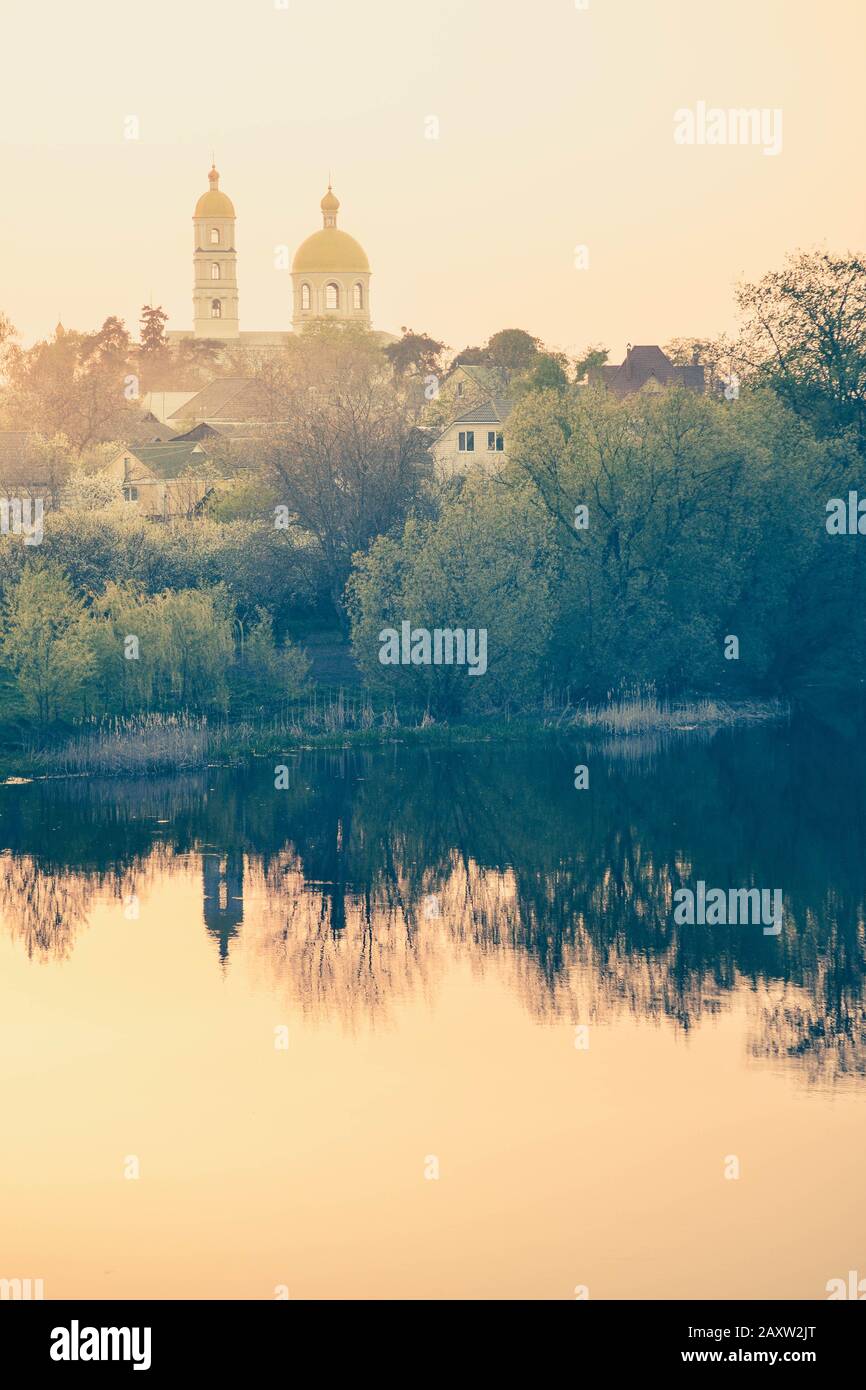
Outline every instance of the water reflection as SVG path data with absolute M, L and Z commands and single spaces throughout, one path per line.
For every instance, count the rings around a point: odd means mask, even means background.
M 290 758 L 290 787 L 275 791 L 271 760 L 243 774 L 222 770 L 152 782 L 53 781 L 0 789 L 4 867 L 0 891 L 2 919 L 33 959 L 68 957 L 97 900 L 126 901 L 173 874 L 196 875 L 201 887 L 202 921 L 224 971 L 240 938 L 263 973 L 309 1014 L 334 1013 L 345 1021 L 386 1016 L 396 998 L 430 991 L 456 953 L 480 971 L 494 960 L 534 1016 L 588 1022 L 628 1012 L 686 1030 L 726 1008 L 738 991 L 752 1001 L 751 1055 L 822 1082 L 866 1075 L 864 817 L 864 755 L 832 730 L 795 726 L 733 732 L 644 749 L 577 745 L 574 740 L 528 748 L 486 744 L 468 749 L 313 752 Z M 697 878 L 723 885 L 779 884 L 785 893 L 785 928 L 777 940 L 749 927 L 675 927 L 671 907 L 674 889 Z M 572 770 L 578 760 L 590 765 L 590 791 L 575 791 Z

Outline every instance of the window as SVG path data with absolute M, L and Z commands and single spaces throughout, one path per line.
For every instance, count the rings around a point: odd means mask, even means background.
M 220 299 L 213 299 L 211 307 L 211 315 L 212 319 L 220 319 L 222 312 L 222 305 Z
M 336 283 L 331 282 L 325 286 L 325 309 L 334 310 L 339 307 L 339 288 Z
M 220 232 L 218 228 L 212 227 L 210 230 L 210 245 L 220 245 Z
M 465 387 L 465 382 L 459 381 L 456 387 L 456 393 L 457 397 L 462 397 L 464 393 Z
M 211 268 L 211 276 L 212 280 L 220 280 L 220 267 L 218 263 L 212 263 Z
M 138 488 L 134 486 L 127 486 L 123 488 L 123 496 L 126 501 L 137 501 L 139 496 Z
M 311 295 L 310 286 L 306 283 L 301 286 L 301 306 L 302 310 L 309 310 L 311 307 Z
M 489 451 L 503 452 L 504 447 L 504 440 L 502 432 L 492 431 L 488 431 L 487 438 L 487 447 Z
M 353 288 L 353 305 L 354 309 L 359 310 L 363 308 L 363 291 L 360 283 L 356 283 Z
M 474 442 L 474 431 L 459 431 L 458 436 L 458 452 L 474 452 L 475 445 Z

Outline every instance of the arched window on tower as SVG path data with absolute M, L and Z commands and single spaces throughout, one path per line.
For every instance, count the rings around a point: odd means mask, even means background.
M 211 276 L 212 280 L 220 280 L 220 267 L 218 263 L 212 263 L 211 268 Z
M 211 317 L 214 319 L 220 319 L 222 314 L 222 302 L 218 299 L 213 299 L 211 307 Z
M 355 283 L 353 287 L 353 308 L 360 311 L 363 307 L 363 294 L 362 285 L 359 283 Z
M 329 310 L 335 310 L 339 308 L 339 287 L 335 282 L 329 282 L 325 288 L 325 308 Z
M 211 227 L 210 232 L 210 245 L 220 245 L 220 233 L 219 229 L 215 227 Z
M 311 306 L 311 293 L 309 284 L 304 283 L 301 288 L 301 306 L 302 310 L 310 310 Z

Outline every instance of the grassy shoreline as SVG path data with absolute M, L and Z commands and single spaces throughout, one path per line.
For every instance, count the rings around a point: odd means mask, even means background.
M 596 706 L 572 706 L 512 716 L 497 715 L 454 723 L 434 720 L 428 715 L 404 724 L 395 710 L 375 714 L 365 705 L 361 719 L 349 719 L 342 702 L 317 708 L 316 718 L 298 719 L 297 714 L 232 722 L 209 721 L 202 716 L 152 714 L 140 718 L 108 721 L 99 726 L 38 742 L 31 733 L 17 750 L 8 744 L 0 752 L 0 781 L 80 776 L 141 777 L 214 765 L 241 766 L 257 758 L 320 748 L 378 747 L 396 743 L 419 746 L 442 746 L 489 742 L 522 742 L 568 734 L 589 738 L 601 736 L 629 741 L 652 735 L 675 737 L 788 718 L 790 707 L 777 700 L 722 701 L 708 696 L 669 702 L 640 694 Z

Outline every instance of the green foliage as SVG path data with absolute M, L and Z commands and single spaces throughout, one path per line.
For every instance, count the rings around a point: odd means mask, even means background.
M 518 399 L 528 392 L 548 390 L 563 391 L 568 385 L 567 362 L 563 354 L 553 353 L 539 353 L 525 373 L 514 382 L 512 389 L 514 397 Z
M 440 711 L 532 703 L 545 688 L 598 699 L 623 686 L 651 685 L 659 691 L 714 690 L 734 696 L 746 691 L 799 691 L 817 682 L 855 690 L 866 673 L 866 562 L 855 538 L 830 538 L 824 526 L 827 499 L 855 485 L 856 454 L 831 441 L 821 441 L 770 392 L 751 392 L 734 407 L 680 388 L 619 401 L 598 390 L 528 392 L 509 416 L 509 462 L 500 478 L 472 481 L 458 493 L 441 491 L 439 516 L 426 523 L 409 522 L 400 536 L 378 541 L 357 564 L 350 587 L 354 653 L 369 683 Z M 488 628 L 489 673 L 469 680 L 463 670 L 379 664 L 379 632 L 404 620 L 420 627 L 470 626 Z M 726 636 L 739 637 L 739 661 L 725 660 Z M 588 527 L 577 529 L 578 507 L 587 507 Z
M 167 350 L 168 342 L 165 331 L 165 325 L 168 319 L 167 313 L 159 306 L 144 305 L 141 310 L 140 331 L 141 352 L 143 356 L 163 353 Z
M 131 712 L 143 710 L 197 709 L 228 709 L 228 669 L 233 657 L 232 630 L 224 593 L 189 590 L 170 591 L 148 596 L 131 587 L 111 583 L 92 607 L 92 628 L 96 659 L 91 686 L 94 707 L 100 712 Z
M 757 383 L 768 384 L 795 413 L 810 424 L 820 436 L 838 437 L 851 430 L 862 455 L 866 453 L 866 258 L 852 254 L 835 255 L 827 252 L 803 252 L 789 256 L 783 270 L 767 274 L 758 283 L 741 286 L 737 296 L 743 323 L 736 354 Z
M 553 614 L 554 550 L 547 520 L 528 488 L 509 493 L 479 480 L 445 501 L 438 518 L 431 522 L 408 521 L 399 538 L 380 538 L 365 556 L 356 557 L 356 568 L 349 586 L 353 652 L 370 686 L 432 710 L 438 716 L 499 707 L 532 700 L 541 694 Z M 418 627 L 488 629 L 488 670 L 483 676 L 471 677 L 464 666 L 383 666 L 379 659 L 381 630 L 389 626 L 399 631 L 404 620 Z
M 488 359 L 491 365 L 499 367 L 507 371 L 525 371 L 532 365 L 540 347 L 540 341 L 524 330 L 518 329 L 505 329 L 496 333 L 489 339 L 486 350 Z
M 402 338 L 384 347 L 384 353 L 397 376 L 403 376 L 411 369 L 421 376 L 431 374 L 438 376 L 442 373 L 441 356 L 445 349 L 445 344 L 433 339 L 425 333 L 417 333 L 403 326 L 401 330 Z
M 20 694 L 29 713 L 44 721 L 79 713 L 82 691 L 95 663 L 90 626 L 81 601 L 75 597 L 69 580 L 56 565 L 38 560 L 27 566 L 5 603 L 1 649 L 3 662 L 15 677 Z
M 269 707 L 282 702 L 297 699 L 307 688 L 309 681 L 309 661 L 301 650 L 288 641 L 279 649 L 275 643 L 272 617 L 265 609 L 258 609 L 255 622 L 247 634 L 234 664 L 231 675 L 232 708 L 248 709 L 252 705 Z
M 265 517 L 273 515 L 273 510 L 279 500 L 279 493 L 273 485 L 257 476 L 240 477 L 228 487 L 215 489 L 206 505 L 206 513 L 216 521 L 227 522 L 240 520 L 249 521 L 260 521 Z

